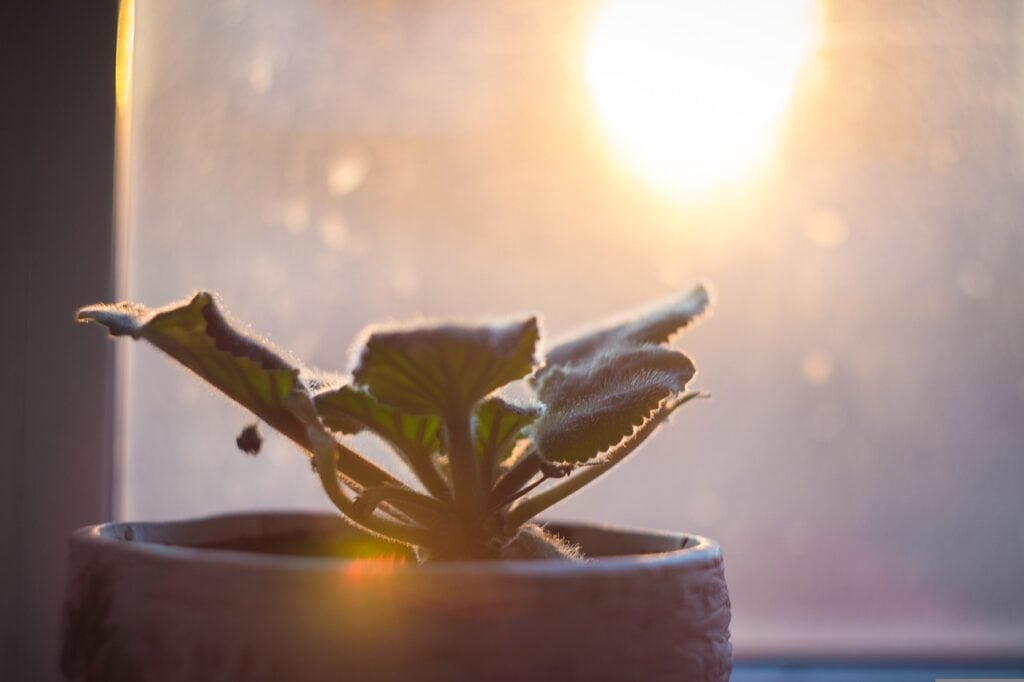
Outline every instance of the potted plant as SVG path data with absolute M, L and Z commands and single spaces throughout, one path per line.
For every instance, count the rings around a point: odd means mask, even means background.
M 373 328 L 366 332 L 348 377 L 326 376 L 307 371 L 268 344 L 234 328 L 210 292 L 155 311 L 133 303 L 88 306 L 77 317 L 106 326 L 111 335 L 144 339 L 164 351 L 296 443 L 307 456 L 340 516 L 309 514 L 248 514 L 170 523 L 114 523 L 83 529 L 73 534 L 62 667 L 68 680 L 265 679 L 654 679 L 725 680 L 731 671 L 728 598 L 718 545 L 693 535 L 625 530 L 582 524 L 537 523 L 537 515 L 621 462 L 677 409 L 701 394 L 686 389 L 696 371 L 690 359 L 667 343 L 709 306 L 706 290 L 699 286 L 683 297 L 557 345 L 539 358 L 537 317 L 469 325 L 444 324 Z M 350 448 L 344 436 L 370 430 L 389 444 L 416 483 L 405 482 Z M 256 453 L 262 440 L 254 423 L 237 436 L 238 447 Z M 510 398 L 513 383 L 529 388 L 530 398 Z

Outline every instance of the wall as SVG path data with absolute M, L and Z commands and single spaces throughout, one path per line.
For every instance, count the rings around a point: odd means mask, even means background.
M 0 267 L 4 331 L 0 335 L 6 391 L 0 392 L 3 446 L 0 455 L 0 532 L 4 541 L 0 570 L 0 680 L 57 680 L 60 617 L 67 535 L 72 529 L 110 516 L 110 416 L 112 389 L 112 349 L 102 336 L 78 329 L 72 317 L 77 306 L 112 296 L 114 113 L 113 91 L 117 1 L 74 3 L 45 0 L 31 3 L 5 3 L 2 20 L 4 104 L 2 181 L 0 185 Z

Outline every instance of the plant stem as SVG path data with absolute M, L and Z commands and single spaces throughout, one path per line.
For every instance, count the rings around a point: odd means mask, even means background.
M 336 464 L 337 470 L 345 476 L 365 487 L 387 484 L 403 486 L 401 481 L 384 470 L 355 452 L 339 443 L 339 451 Z M 310 453 L 315 455 L 314 446 L 303 427 L 287 427 L 275 424 L 270 425 L 287 436 L 300 447 Z M 319 417 L 314 418 L 305 414 L 308 410 L 299 413 L 304 419 L 303 424 L 319 423 Z M 304 407 L 298 398 L 289 403 L 293 409 Z
M 476 460 L 470 428 L 469 410 L 454 410 L 444 418 L 448 438 L 449 454 L 456 507 L 464 522 L 472 524 L 482 516 L 483 508 L 483 500 L 480 469 Z
M 341 487 L 336 470 L 339 446 L 335 447 L 326 446 L 317 447 L 316 455 L 318 472 L 322 485 L 329 497 L 339 510 L 359 525 L 373 532 L 398 541 L 413 545 L 423 546 L 431 544 L 431 536 L 426 530 L 373 515 L 361 515 L 355 505 L 355 501 L 349 498 Z
M 622 443 L 608 454 L 604 462 L 578 470 L 563 481 L 533 496 L 524 498 L 520 504 L 510 510 L 507 520 L 510 527 L 517 527 L 596 479 L 624 459 L 632 452 L 676 409 L 693 398 L 702 397 L 700 393 L 689 393 L 670 403 L 665 405 L 664 408 L 637 430 L 630 439 Z
M 337 469 L 354 480 L 361 485 L 367 487 L 386 484 L 405 486 L 398 479 L 347 447 L 339 444 L 339 455 L 337 461 Z
M 448 503 L 452 502 L 452 492 L 448 485 L 441 476 L 433 462 L 430 452 L 410 452 L 403 450 L 406 456 L 402 457 L 430 495 L 442 502 Z M 398 448 L 397 444 L 392 446 Z
M 334 438 L 326 434 L 321 419 L 308 394 L 300 391 L 293 391 L 286 399 L 286 405 L 303 428 L 277 428 L 303 449 L 312 455 L 322 482 L 325 474 L 322 469 L 324 458 L 319 455 L 320 450 L 332 452 L 330 471 L 335 472 L 335 480 L 339 474 L 347 480 L 352 481 L 364 488 L 385 485 L 391 485 L 401 488 L 409 488 L 404 483 L 357 453 L 341 444 Z M 409 512 L 396 505 L 403 512 Z
M 489 502 L 493 505 L 508 498 L 525 485 L 540 471 L 541 460 L 539 454 L 533 450 L 527 450 L 504 474 L 496 483 L 489 496 Z
M 342 467 L 341 458 L 346 455 L 349 462 L 362 462 L 371 466 L 375 466 L 356 452 L 335 441 L 338 454 L 336 470 L 343 478 L 351 480 L 364 489 L 386 486 L 396 490 L 404 490 L 419 496 L 416 491 L 410 488 L 401 481 L 380 469 L 380 472 L 386 477 L 379 483 L 367 484 L 352 476 Z M 381 505 L 381 510 L 394 516 L 397 515 L 400 519 L 411 516 L 415 518 L 420 507 L 403 496 L 399 495 L 384 501 Z M 450 499 L 450 493 L 444 499 Z
M 539 479 L 527 485 L 519 490 L 491 505 L 490 511 L 496 511 L 512 503 L 535 489 L 550 478 L 546 475 L 542 475 Z
M 434 520 L 443 515 L 447 510 L 445 505 L 432 497 L 407 488 L 399 488 L 387 485 L 366 489 L 355 499 L 355 510 L 360 516 L 360 520 L 366 516 L 371 514 L 383 503 L 387 501 L 396 502 L 403 502 L 407 508 L 418 508 L 422 513 L 415 515 L 419 517 L 426 515 L 430 520 Z M 422 525 L 426 525 L 421 518 L 416 518 Z

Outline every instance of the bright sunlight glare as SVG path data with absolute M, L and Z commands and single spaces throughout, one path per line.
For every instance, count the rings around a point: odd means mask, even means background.
M 811 54 L 818 35 L 813 0 L 725 0 L 717 2 L 698 0 L 607 0 L 598 11 L 586 49 L 585 68 L 587 83 L 600 119 L 615 150 L 636 173 L 673 199 L 684 201 L 698 199 L 754 173 L 771 156 L 802 66 Z

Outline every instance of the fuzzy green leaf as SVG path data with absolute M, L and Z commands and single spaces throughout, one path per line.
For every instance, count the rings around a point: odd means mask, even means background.
M 615 347 L 596 354 L 587 361 L 549 369 L 537 385 L 538 398 L 545 404 L 545 412 L 532 426 L 533 442 L 541 456 L 553 463 L 581 464 L 589 462 L 620 443 L 655 415 L 665 400 L 679 395 L 696 372 L 692 361 L 681 352 L 654 345 Z
M 602 460 L 594 465 L 577 471 L 570 476 L 541 492 L 525 499 L 509 512 L 508 519 L 511 525 L 521 524 L 589 484 L 624 460 L 644 442 L 654 431 L 668 419 L 673 412 L 687 402 L 705 395 L 699 393 L 691 392 L 663 401 L 647 421 L 629 436 L 608 452 Z
M 528 375 L 535 367 L 534 353 L 539 334 L 537 319 L 532 317 L 521 321 L 498 325 L 480 326 L 461 326 L 449 325 L 427 328 L 373 332 L 367 339 L 353 372 L 355 382 L 365 387 L 382 402 L 409 413 L 443 415 L 468 412 L 481 399 L 499 387 Z
M 356 492 L 371 486 L 393 486 L 404 489 L 402 483 L 386 472 L 343 446 L 327 431 L 312 402 L 309 388 L 299 376 L 300 371 L 267 345 L 234 329 L 219 310 L 213 295 L 200 291 L 190 301 L 153 311 L 136 304 L 126 303 L 90 306 L 79 310 L 78 317 L 83 322 L 94 321 L 106 327 L 112 335 L 144 339 L 161 349 L 314 455 L 317 471 L 328 495 L 343 513 L 352 518 L 355 510 L 346 487 Z M 370 530 L 411 544 L 423 544 L 429 536 L 424 529 L 397 520 L 392 510 L 392 517 L 372 516 L 358 522 Z M 406 517 L 419 518 L 403 508 L 399 513 Z
M 482 401 L 474 410 L 474 445 L 477 456 L 485 464 L 489 471 L 509 456 L 517 442 L 525 437 L 524 431 L 541 414 L 542 408 L 538 405 L 522 405 L 509 402 L 496 396 Z
M 537 372 L 535 383 L 553 368 L 592 361 L 598 354 L 623 346 L 635 346 L 645 344 L 662 344 L 670 341 L 675 334 L 692 323 L 704 313 L 711 301 L 704 285 L 698 285 L 682 298 L 663 305 L 658 305 L 637 316 L 630 316 L 626 321 L 601 328 L 558 345 L 548 351 L 545 365 Z
M 409 415 L 381 403 L 366 391 L 348 385 L 317 394 L 314 398 L 314 403 L 324 423 L 333 430 L 348 434 L 353 434 L 367 429 L 375 433 L 408 456 L 422 455 L 427 457 L 440 450 L 440 419 L 431 415 Z
M 219 310 L 212 294 L 200 291 L 189 301 L 154 310 L 132 303 L 88 306 L 78 311 L 78 319 L 83 322 L 94 321 L 106 327 L 112 336 L 126 335 L 136 339 L 144 339 L 164 351 L 276 429 L 301 443 L 307 443 L 306 427 L 286 404 L 286 398 L 294 391 L 306 391 L 299 378 L 299 369 L 293 366 L 267 345 L 234 329 Z

